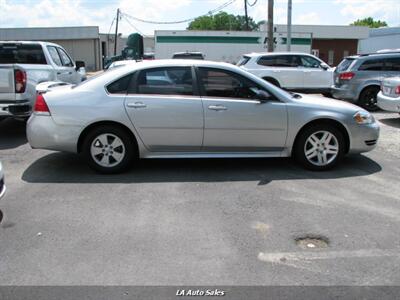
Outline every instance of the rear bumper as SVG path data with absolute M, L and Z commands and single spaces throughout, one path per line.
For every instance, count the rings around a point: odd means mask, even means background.
M 400 114 L 400 96 L 396 98 L 386 96 L 381 93 L 383 92 L 379 92 L 377 99 L 377 103 L 378 107 L 386 111 L 395 112 L 399 112 Z
M 337 99 L 346 100 L 354 103 L 357 102 L 357 95 L 348 87 L 343 87 L 331 86 L 331 93 L 333 97 Z
M 31 104 L 29 100 L 21 100 L 19 101 L 0 101 L 0 116 L 22 117 L 27 117 L 31 114 L 32 108 Z
M 65 126 L 56 124 L 51 116 L 47 116 L 32 114 L 27 123 L 26 132 L 28 141 L 32 148 L 44 149 L 71 152 L 76 153 L 79 136 L 81 132 L 81 127 L 75 126 Z

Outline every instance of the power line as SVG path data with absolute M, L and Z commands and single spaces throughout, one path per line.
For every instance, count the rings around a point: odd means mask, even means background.
M 111 23 L 108 33 L 108 36 L 110 34 L 112 27 L 116 19 L 115 17 L 114 17 Z
M 205 14 L 187 19 L 175 21 L 163 21 L 165 22 L 147 20 L 131 16 L 131 15 L 125 13 L 121 13 L 128 18 L 141 22 L 151 24 L 161 24 L 165 25 L 176 24 L 187 23 L 192 21 L 199 17 L 210 15 L 211 15 L 221 10 L 234 3 L 237 0 L 230 0 Z
M 148 35 L 146 35 L 140 30 L 130 22 L 128 18 L 124 15 L 122 15 L 127 23 L 140 34 L 144 37 L 146 36 Z
M 253 4 L 250 4 L 248 0 L 246 0 L 248 5 L 251 7 L 252 7 L 256 4 L 258 0 L 254 0 Z

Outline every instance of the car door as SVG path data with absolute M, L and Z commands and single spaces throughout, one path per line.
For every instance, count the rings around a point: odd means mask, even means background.
M 301 61 L 300 66 L 303 73 L 303 81 L 304 89 L 330 88 L 333 84 L 333 70 L 329 69 L 322 69 L 320 61 L 312 57 L 304 55 L 300 55 L 299 60 Z
M 77 83 L 76 80 L 75 72 L 76 72 L 74 64 L 72 60 L 69 56 L 65 51 L 65 50 L 59 47 L 56 47 L 58 52 L 61 59 L 62 65 L 57 71 L 57 75 L 65 79 L 63 81 L 70 83 Z
M 258 88 L 267 91 L 261 86 L 244 76 L 231 71 L 217 68 L 211 68 L 199 67 L 197 70 L 200 90 L 203 102 L 205 119 L 204 128 L 204 132 L 203 151 L 217 152 L 220 151 L 243 152 L 264 151 L 276 152 L 277 156 L 284 147 L 286 138 L 287 128 L 287 115 L 286 104 L 275 98 L 269 101 L 263 102 L 256 99 L 255 92 Z
M 203 119 L 203 110 L 201 98 L 196 91 L 196 85 L 194 84 L 192 67 L 164 67 L 144 69 L 138 72 L 133 80 L 133 86 L 128 92 L 125 101 L 126 110 L 132 123 L 136 129 L 146 147 L 151 151 L 173 151 L 200 150 L 202 145 L 204 120 Z
M 58 51 L 57 52 L 57 47 L 53 46 L 47 46 L 47 48 L 51 58 L 55 72 L 56 80 L 64 82 L 69 82 L 70 78 L 70 74 L 67 73 L 69 73 L 65 68 L 62 61 Z

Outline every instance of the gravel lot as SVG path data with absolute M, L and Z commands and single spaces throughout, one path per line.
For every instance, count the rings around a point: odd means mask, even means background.
M 380 112 L 375 114 L 381 125 L 381 138 L 375 151 L 362 155 L 347 157 L 342 165 L 333 171 L 318 173 L 306 171 L 286 159 L 153 160 L 140 162 L 137 168 L 125 174 L 110 176 L 94 174 L 78 156 L 42 150 L 32 150 L 26 142 L 24 123 L 10 120 L 0 122 L 0 158 L 4 165 L 8 190 L 0 205 L 5 215 L 0 227 L 0 285 L 215 285 L 400 285 L 400 243 L 400 115 Z M 296 245 L 295 239 L 304 236 L 321 237 L 329 242 L 326 248 L 309 248 Z

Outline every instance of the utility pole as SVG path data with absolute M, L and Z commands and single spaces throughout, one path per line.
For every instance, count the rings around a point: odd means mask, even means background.
M 114 40 L 114 56 L 116 55 L 117 47 L 118 30 L 118 26 L 119 20 L 120 11 L 118 7 L 117 11 L 116 24 L 116 26 Z
M 247 8 L 247 0 L 244 0 L 245 16 L 246 26 L 246 30 L 249 31 L 248 15 Z
M 268 0 L 268 23 L 267 21 L 268 29 L 268 52 L 273 52 L 274 50 L 274 46 L 273 27 L 273 14 L 274 0 Z
M 288 5 L 287 22 L 287 42 L 286 40 L 287 46 L 287 51 L 290 52 L 291 50 L 291 45 L 292 27 L 292 0 L 288 0 Z

